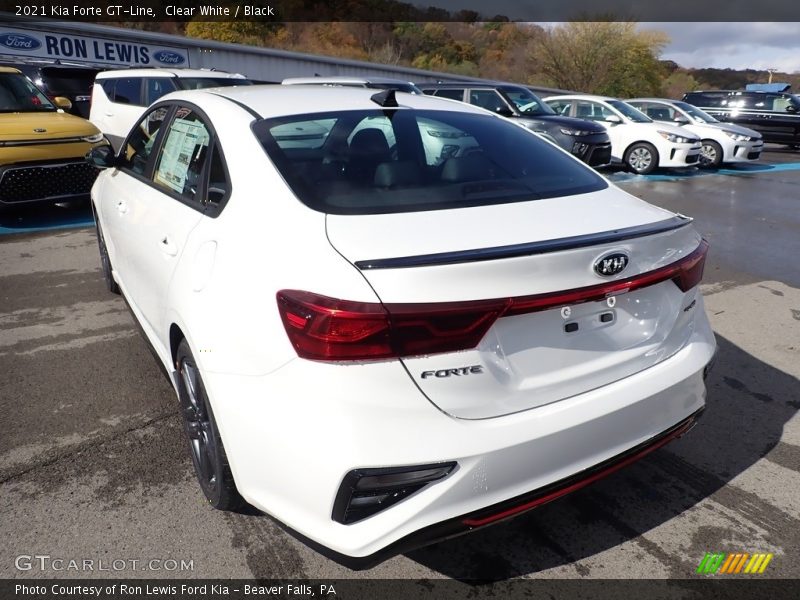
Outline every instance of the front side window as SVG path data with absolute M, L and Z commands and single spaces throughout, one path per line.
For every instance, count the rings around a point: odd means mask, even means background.
M 502 110 L 509 110 L 507 105 L 496 91 L 492 90 L 470 90 L 469 99 L 469 103 L 479 107 L 483 108 L 492 112 L 496 112 Z
M 608 104 L 634 123 L 648 123 L 653 121 L 649 117 L 629 104 L 619 100 L 609 100 Z
M 24 75 L 17 73 L 0 73 L 0 113 L 17 112 L 53 112 L 58 110 L 39 89 Z
M 126 140 L 124 147 L 125 162 L 121 167 L 129 170 L 138 175 L 144 175 L 158 134 L 169 111 L 169 107 L 159 107 L 149 112 L 142 118 Z
M 684 102 L 675 102 L 676 106 L 687 114 L 697 123 L 719 123 L 719 121 L 695 106 Z
M 210 138 L 209 129 L 198 114 L 187 108 L 182 107 L 177 110 L 164 139 L 153 177 L 155 183 L 165 189 L 178 194 L 188 200 L 195 200 L 208 149 Z
M 521 114 L 529 116 L 550 115 L 556 114 L 556 112 L 532 93 L 525 90 L 510 90 L 504 89 L 504 93 L 515 105 L 517 109 Z
M 606 182 L 592 170 L 553 148 L 539 137 L 512 123 L 492 116 L 451 111 L 409 110 L 360 110 L 309 114 L 262 120 L 254 123 L 253 130 L 271 160 L 299 200 L 315 210 L 336 214 L 378 214 L 447 209 L 525 201 L 586 193 L 606 188 Z M 330 127 L 322 145 L 299 148 L 286 135 L 296 127 L 302 132 L 313 123 L 324 123 Z

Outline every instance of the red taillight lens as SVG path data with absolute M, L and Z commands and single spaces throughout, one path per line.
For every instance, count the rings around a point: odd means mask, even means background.
M 317 360 L 351 360 L 388 358 L 394 356 L 391 345 L 388 315 L 382 304 L 355 302 L 335 299 L 303 291 L 283 290 L 276 294 L 281 317 L 290 340 L 300 357 Z
M 494 322 L 506 308 L 509 300 L 494 300 L 470 302 L 419 304 L 390 304 L 385 307 L 378 303 L 366 303 L 335 299 L 303 291 L 283 290 L 276 295 L 283 323 L 291 342 L 300 357 L 316 360 L 351 360 L 380 359 L 463 350 L 477 345 Z
M 698 285 L 702 279 L 706 257 L 708 252 L 709 246 L 707 241 L 703 239 L 697 249 L 684 259 L 678 262 L 679 268 L 677 275 L 674 279 L 675 283 L 684 293 Z
M 289 339 L 301 358 L 330 361 L 373 360 L 465 350 L 476 347 L 497 318 L 540 311 L 567 305 L 600 300 L 615 294 L 628 292 L 671 279 L 684 293 L 700 283 L 709 244 L 703 239 L 698 248 L 686 257 L 659 269 L 607 283 L 558 292 L 520 297 L 461 302 L 414 304 L 387 304 L 358 302 L 336 299 L 304 291 L 282 290 L 276 295 L 280 314 Z

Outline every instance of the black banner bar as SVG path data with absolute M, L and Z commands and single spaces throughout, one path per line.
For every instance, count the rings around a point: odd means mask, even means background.
M 204 21 L 305 22 L 350 21 L 354 22 L 503 21 L 536 22 L 575 21 L 706 22 L 800 22 L 800 4 L 795 0 L 671 0 L 666 2 L 619 0 L 496 0 L 489 2 L 478 0 L 432 0 L 417 2 L 403 2 L 396 0 L 233 0 L 140 0 L 119 2 L 98 0 L 0 0 L 0 12 L 9 16 L 39 19 L 56 19 L 68 22 L 110 22 L 143 23 Z
M 247 600 L 272 598 L 278 600 L 403 600 L 427 599 L 444 600 L 480 599 L 515 600 L 545 599 L 562 600 L 610 600 L 633 599 L 662 600 L 680 599 L 749 600 L 780 600 L 797 598 L 798 580 L 778 579 L 763 579 L 759 576 L 727 576 L 714 575 L 684 580 L 566 580 L 518 579 L 494 583 L 462 582 L 451 580 L 386 580 L 362 579 L 340 580 L 149 580 L 123 579 L 23 580 L 0 580 L 0 598 L 7 600 L 33 599 L 40 600 L 105 600 L 170 598 L 177 600 Z

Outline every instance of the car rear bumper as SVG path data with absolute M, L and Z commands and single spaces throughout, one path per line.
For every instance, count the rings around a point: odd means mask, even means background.
M 639 457 L 686 430 L 705 402 L 704 369 L 714 355 L 715 341 L 704 315 L 699 315 L 690 342 L 674 356 L 646 370 L 606 386 L 549 405 L 498 418 L 466 421 L 448 416 L 431 406 L 397 362 L 342 366 L 295 360 L 264 377 L 243 377 L 208 373 L 204 376 L 239 492 L 252 504 L 279 519 L 298 536 L 340 562 L 354 568 L 364 568 L 395 553 L 513 516 L 589 483 Z M 428 464 L 454 460 L 458 465 L 449 476 L 428 486 L 383 512 L 347 526 L 331 519 L 333 503 L 345 475 L 353 469 Z

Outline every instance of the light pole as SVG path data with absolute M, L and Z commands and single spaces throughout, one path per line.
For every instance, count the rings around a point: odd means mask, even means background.
M 772 82 L 773 77 L 773 73 L 777 72 L 777 68 L 767 68 L 768 76 L 768 84 L 771 84 Z

